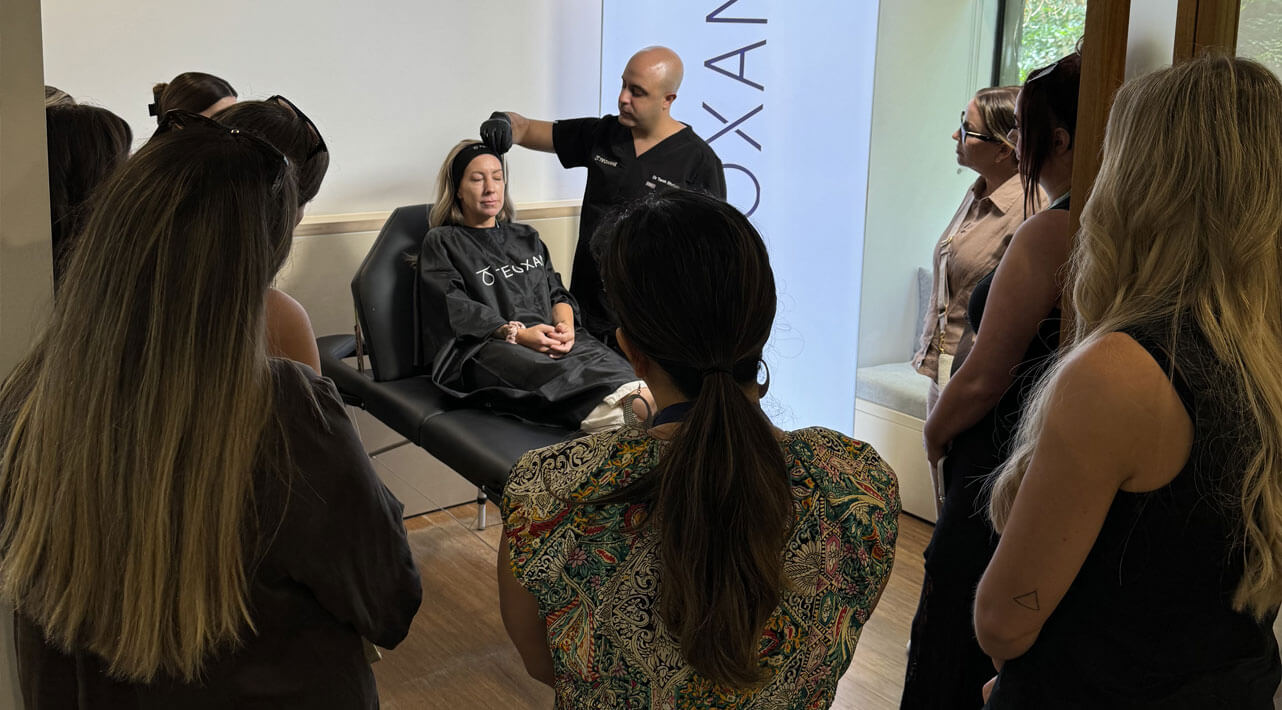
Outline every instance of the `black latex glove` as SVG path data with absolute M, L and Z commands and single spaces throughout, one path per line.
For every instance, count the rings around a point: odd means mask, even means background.
M 479 131 L 482 142 L 497 153 L 501 155 L 505 153 L 511 148 L 513 140 L 511 122 L 506 112 L 496 111 L 485 121 L 481 125 Z

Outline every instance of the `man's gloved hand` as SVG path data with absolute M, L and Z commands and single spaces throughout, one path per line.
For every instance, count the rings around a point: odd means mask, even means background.
M 500 155 L 505 153 L 511 148 L 513 140 L 511 122 L 509 118 L 505 112 L 497 111 L 492 113 L 490 118 L 482 123 L 479 130 L 481 141 Z

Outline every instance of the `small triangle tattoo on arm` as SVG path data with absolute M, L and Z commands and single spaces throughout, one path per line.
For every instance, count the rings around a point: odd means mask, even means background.
M 1034 590 L 1028 593 L 1014 597 L 1013 600 L 1016 604 L 1024 608 L 1035 611 L 1040 611 L 1040 607 L 1037 590 Z

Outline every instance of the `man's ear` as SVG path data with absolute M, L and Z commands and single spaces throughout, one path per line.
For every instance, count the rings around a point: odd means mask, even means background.
M 616 328 L 615 334 L 621 350 L 623 351 L 625 357 L 633 367 L 634 372 L 638 378 L 643 379 L 645 378 L 650 366 L 650 360 L 637 350 L 627 337 L 621 328 Z
M 669 109 L 672 104 L 675 100 L 678 94 L 674 93 L 669 93 L 664 96 L 664 103 L 663 107 L 665 110 Z

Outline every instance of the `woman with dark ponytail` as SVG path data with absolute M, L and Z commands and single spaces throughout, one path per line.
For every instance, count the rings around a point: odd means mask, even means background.
M 499 555 L 499 585 L 504 622 L 531 675 L 555 688 L 558 708 L 679 707 L 828 707 L 892 567 L 900 500 L 894 475 L 870 446 L 818 427 L 786 432 L 774 427 L 758 405 L 766 386 L 756 382 L 776 308 L 774 280 L 764 242 L 743 215 L 718 199 L 677 190 L 633 206 L 598 235 L 598 257 L 608 297 L 619 317 L 618 341 L 660 408 L 653 421 L 527 453 L 512 470 L 503 501 L 505 532 Z
M 153 102 L 149 106 L 149 113 L 157 118 L 158 123 L 163 121 L 164 114 L 171 110 L 184 110 L 210 117 L 236 103 L 238 95 L 235 89 L 225 80 L 217 76 L 201 72 L 183 72 L 169 82 L 156 83 L 152 88 Z

